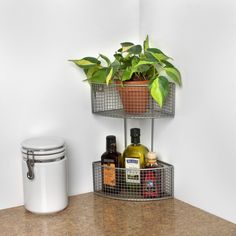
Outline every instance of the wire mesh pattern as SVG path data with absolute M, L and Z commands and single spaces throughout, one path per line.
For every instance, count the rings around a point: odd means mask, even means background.
M 174 195 L 173 178 L 174 180 L 174 170 L 173 166 L 164 162 L 159 161 L 159 168 L 135 169 L 115 168 L 115 183 L 111 185 L 107 185 L 105 180 L 104 173 L 112 168 L 108 166 L 103 166 L 100 161 L 96 161 L 98 162 L 93 162 L 93 180 L 94 192 L 99 195 L 106 197 L 117 199 L 127 200 L 134 201 L 142 201 L 159 200 L 163 199 L 172 198 Z M 133 177 L 136 175 L 140 177 L 131 181 L 127 182 L 127 177 L 130 173 Z
M 135 85 L 129 86 L 127 85 L 123 86 L 116 84 L 112 84 L 108 85 L 104 84 L 91 84 L 91 95 L 92 111 L 93 113 L 105 116 L 119 118 L 155 118 L 170 117 L 174 117 L 175 111 L 175 84 L 170 82 L 170 87 L 168 96 L 162 109 L 151 96 L 147 85 L 143 85 L 139 86 Z

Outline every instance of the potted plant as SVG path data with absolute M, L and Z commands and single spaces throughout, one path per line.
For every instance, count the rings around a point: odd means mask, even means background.
M 158 105 L 162 108 L 168 95 L 170 83 L 174 83 L 180 86 L 181 84 L 181 75 L 178 69 L 174 65 L 169 62 L 172 59 L 157 48 L 153 48 L 149 46 L 149 38 L 147 36 L 143 43 L 143 46 L 134 44 L 130 42 L 121 43 L 121 48 L 116 51 L 114 55 L 114 59 L 110 60 L 107 56 L 100 54 L 97 58 L 93 57 L 85 57 L 81 59 L 70 60 L 85 71 L 86 79 L 89 83 L 105 83 L 109 86 L 110 83 L 116 83 L 126 112 L 145 112 L 150 92 L 152 98 L 156 101 Z M 133 93 L 134 95 L 134 101 L 127 105 L 126 106 L 125 101 L 130 100 Z M 130 107 L 134 103 L 138 104 L 138 110 L 134 110 Z M 140 108 L 142 104 L 145 108 Z

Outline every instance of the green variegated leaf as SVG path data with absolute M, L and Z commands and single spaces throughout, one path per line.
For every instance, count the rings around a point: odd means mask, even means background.
M 107 71 L 109 71 L 106 77 L 106 84 L 108 85 L 111 79 L 112 79 L 113 73 L 113 68 L 112 67 Z
M 92 67 L 87 68 L 89 69 L 84 69 L 85 72 L 88 79 L 90 79 L 96 71 L 97 71 L 101 68 L 98 66 L 94 67 L 96 66 Z
M 142 73 L 148 71 L 150 69 L 150 65 L 148 65 L 142 64 L 144 65 L 140 65 L 136 68 L 135 72 Z
M 111 67 L 113 68 L 113 74 L 114 74 L 118 71 L 120 67 L 120 63 L 116 60 L 115 60 L 111 63 Z
M 117 72 L 116 71 L 120 69 L 120 63 L 116 60 L 115 60 L 111 63 L 111 67 L 113 67 L 113 74 Z
M 174 67 L 164 67 L 164 71 L 165 71 L 169 79 L 170 79 L 174 82 L 178 84 L 180 87 L 182 82 L 181 79 L 181 75 L 178 69 Z
M 120 52 L 127 52 L 131 54 L 140 54 L 142 50 L 142 49 L 141 45 L 133 45 L 135 44 L 128 42 L 124 42 L 126 43 L 121 43 L 122 47 L 122 51 Z
M 148 65 L 155 64 L 155 62 L 146 60 L 141 60 L 137 63 L 139 64 L 136 64 L 137 67 L 141 65 Z
M 168 79 L 164 76 L 159 76 L 159 81 L 162 92 L 164 96 L 164 100 L 163 105 L 168 95 L 169 91 L 169 83 Z
M 130 42 L 124 42 L 122 43 L 121 44 L 122 48 L 125 48 L 133 46 L 134 44 Z
M 125 81 L 130 79 L 133 73 L 132 68 L 131 67 L 127 67 L 124 71 L 121 78 L 122 81 Z
M 111 63 L 112 68 L 113 67 L 115 67 L 120 65 L 119 61 L 116 59 Z
M 117 61 L 122 62 L 123 60 L 123 56 L 119 53 L 115 53 L 114 56 Z
M 154 62 L 148 61 L 140 61 L 136 64 L 132 64 L 132 71 L 135 72 L 145 72 L 149 70 L 151 64 L 154 64 Z
M 131 64 L 133 68 L 134 67 L 138 64 L 139 60 L 139 58 L 135 56 L 132 58 Z
M 153 82 L 151 86 L 151 95 L 155 101 L 159 104 L 160 107 L 162 107 L 163 101 L 163 96 L 161 92 L 159 82 L 159 78 L 156 78 Z
M 145 60 L 150 61 L 157 63 L 161 63 L 160 62 L 157 58 L 156 60 L 156 56 L 155 58 L 154 55 L 150 52 L 146 51 L 144 55 L 145 55 Z
M 149 52 L 159 61 L 170 59 L 172 59 L 166 55 L 160 50 L 156 48 L 148 48 L 147 51 Z
M 109 58 L 102 54 L 99 54 L 100 57 L 106 61 L 108 67 L 109 65 L 110 67 L 111 62 Z
M 95 72 L 91 78 L 88 80 L 92 83 L 104 83 L 106 82 L 107 70 L 106 68 L 103 68 Z
M 136 45 L 132 46 L 128 49 L 126 50 L 128 53 L 135 54 L 140 54 L 142 52 L 142 48 L 141 45 Z
M 169 62 L 165 60 L 163 60 L 162 63 L 164 63 L 166 67 L 174 67 L 174 65 Z
M 81 68 L 86 68 L 101 64 L 101 62 L 95 58 L 93 57 L 87 57 L 77 60 L 69 60 L 71 61 Z
M 125 42 L 121 43 L 122 48 L 122 52 L 125 52 L 134 45 L 133 43 L 129 42 Z M 118 51 L 119 51 L 119 50 L 118 49 Z
M 151 94 L 154 100 L 158 103 L 161 108 L 163 107 L 165 101 L 168 94 L 169 88 L 169 84 L 168 80 L 164 76 L 160 76 L 155 78 L 151 85 Z
M 120 44 L 122 45 L 120 46 L 124 47 L 133 46 L 134 44 L 130 42 L 124 42 Z
M 143 45 L 144 53 L 149 47 L 149 38 L 147 34 L 145 41 L 144 39 Z

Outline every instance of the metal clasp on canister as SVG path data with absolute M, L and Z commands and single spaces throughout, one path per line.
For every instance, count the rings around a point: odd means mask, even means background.
M 34 158 L 34 152 L 31 150 L 27 150 L 27 159 L 26 161 L 28 169 L 27 176 L 28 179 L 33 180 L 34 178 L 34 169 L 33 171 L 35 161 Z M 32 156 L 32 158 L 29 157 Z

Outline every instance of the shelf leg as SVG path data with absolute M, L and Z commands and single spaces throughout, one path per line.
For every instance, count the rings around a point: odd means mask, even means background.
M 127 120 L 128 119 L 124 118 L 124 139 L 125 149 L 127 146 Z
M 154 133 L 154 120 L 155 119 L 151 118 L 151 151 L 153 151 L 153 147 Z

